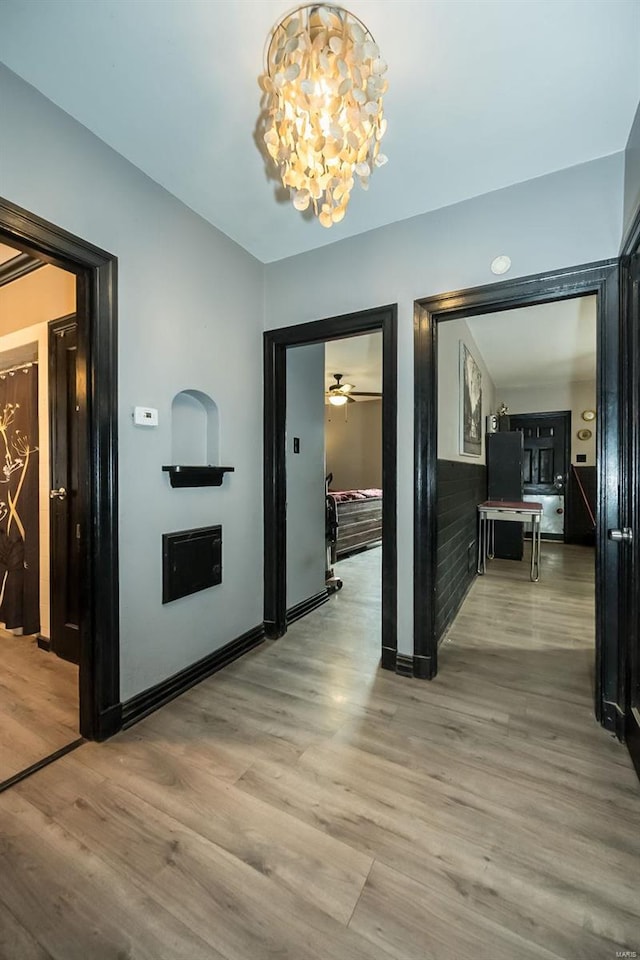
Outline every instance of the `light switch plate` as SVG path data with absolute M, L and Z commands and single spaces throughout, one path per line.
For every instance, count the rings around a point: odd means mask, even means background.
M 133 411 L 133 420 L 136 425 L 152 427 L 158 426 L 158 409 L 150 408 L 140 406 L 136 406 Z

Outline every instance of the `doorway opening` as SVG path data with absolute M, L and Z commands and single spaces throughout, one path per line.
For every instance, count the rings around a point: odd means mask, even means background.
M 325 345 L 325 456 L 328 564 L 327 577 L 328 589 L 340 588 L 358 575 L 361 582 L 356 594 L 362 598 L 369 595 L 374 601 L 379 599 L 375 585 L 380 583 L 381 571 L 380 558 L 382 529 L 382 335 L 378 332 L 350 339 L 333 341 Z M 334 585 L 331 573 L 337 580 Z
M 441 322 L 438 332 L 438 462 L 437 466 L 438 568 L 436 583 L 436 623 L 440 640 L 441 669 L 459 672 L 461 680 L 472 678 L 508 686 L 503 699 L 539 704 L 541 680 L 546 675 L 546 697 L 589 706 L 593 699 L 595 530 L 596 420 L 596 304 L 594 295 Z
M 115 258 L 5 200 L 0 200 L 0 242 L 7 253 L 2 291 L 14 299 L 2 310 L 0 334 L 14 339 L 0 341 L 0 403 L 3 413 L 4 469 L 8 515 L 4 537 L 16 556 L 20 538 L 24 555 L 20 576 L 18 562 L 8 564 L 4 600 L 14 597 L 20 578 L 38 598 L 29 621 L 22 624 L 23 652 L 28 638 L 33 659 L 53 676 L 65 671 L 76 718 L 65 745 L 52 744 L 54 721 L 48 723 L 44 706 L 39 735 L 54 748 L 6 776 L 1 790 L 76 746 L 80 738 L 104 739 L 120 729 L 118 609 L 116 319 L 115 290 Z M 28 412 L 29 399 L 2 397 L 3 372 L 8 385 L 27 384 L 33 372 L 32 405 L 36 415 L 28 427 L 19 419 Z M 28 677 L 22 690 L 16 688 L 16 702 L 23 716 L 37 685 L 28 686 Z M 45 282 L 52 283 L 60 296 L 25 296 L 25 284 L 36 290 Z M 35 499 L 37 522 L 25 523 L 21 509 L 28 496 Z M 9 630 L 16 626 L 15 601 L 11 612 L 1 618 Z M 51 697 L 49 706 L 62 723 L 60 698 Z M 38 351 L 33 358 L 9 353 L 18 348 Z
M 265 332 L 265 630 L 270 637 L 282 637 L 290 622 L 326 600 L 351 563 L 350 579 L 354 582 L 371 575 L 362 569 L 376 552 L 364 559 L 354 556 L 361 549 L 381 540 L 382 548 L 382 624 L 380 657 L 383 668 L 397 669 L 396 496 L 396 306 Z M 349 472 L 348 458 L 339 454 L 336 445 L 345 440 L 332 429 L 339 425 L 334 413 L 324 415 L 325 405 L 333 411 L 346 411 L 354 429 L 364 414 L 350 412 L 367 406 L 367 402 L 377 401 L 376 411 L 382 424 L 378 474 L 371 465 L 363 468 L 369 477 L 380 476 L 379 487 L 338 490 L 341 469 L 344 483 L 357 476 Z M 296 431 L 296 418 L 308 415 L 297 401 L 295 373 L 302 385 L 316 375 L 315 405 L 316 442 L 309 448 L 316 461 L 312 467 L 315 487 L 313 554 L 313 579 L 302 590 L 295 582 L 304 571 L 301 563 L 288 563 L 300 553 L 300 517 L 309 523 L 309 483 L 302 483 L 304 437 Z M 378 346 L 377 391 L 358 369 L 354 354 Z M 335 393 L 335 373 L 344 374 L 345 370 L 330 369 L 332 363 L 345 362 L 354 371 L 337 382 L 349 385 L 344 392 L 354 396 L 343 404 L 329 403 L 331 393 Z M 335 507 L 339 533 L 331 529 L 330 508 Z M 351 533 L 347 516 L 355 510 L 360 514 L 351 520 Z M 325 429 L 328 443 L 325 470 Z M 354 508 L 339 506 L 343 504 L 363 504 Z M 331 478 L 332 460 L 337 469 Z M 377 394 L 365 401 L 364 394 Z
M 484 463 L 488 471 L 487 497 L 541 503 L 540 531 L 543 540 L 595 546 L 597 449 L 597 298 L 592 295 L 451 321 L 440 328 L 439 355 L 443 340 L 452 336 L 457 326 L 464 324 L 484 367 L 481 419 L 485 448 L 475 460 Z M 495 527 L 498 555 L 516 559 L 522 558 L 521 525 L 500 523 Z M 512 464 L 517 469 L 512 480 L 502 462 L 509 453 L 509 442 L 513 448 Z M 525 540 L 531 537 L 531 523 L 524 523 Z M 439 437 L 443 434 L 442 414 L 439 400 Z M 439 384 L 443 381 L 442 361 L 439 356 Z M 494 436 L 509 433 L 510 438 Z
M 596 714 L 601 723 L 615 732 L 618 728 L 618 665 L 619 555 L 607 537 L 607 529 L 617 525 L 619 513 L 618 493 L 607 481 L 607 476 L 616 475 L 619 463 L 618 382 L 618 265 L 614 260 L 599 264 L 501 283 L 418 302 L 416 306 L 416 469 L 418 478 L 415 501 L 415 555 L 416 589 L 414 601 L 415 652 L 429 660 L 429 677 L 435 676 L 438 668 L 438 646 L 447 624 L 438 619 L 438 383 L 437 374 L 438 340 L 448 321 L 478 319 L 479 324 L 487 314 L 499 314 L 506 323 L 513 308 L 533 307 L 592 295 L 595 299 L 596 355 L 596 397 L 594 413 L 597 426 L 597 495 L 595 504 L 596 578 L 595 680 L 594 693 Z M 513 413 L 561 412 L 556 401 L 550 411 L 521 409 Z M 483 442 L 485 424 L 478 419 L 479 443 Z M 481 504 L 482 480 L 478 478 L 477 502 Z M 473 578 L 473 562 L 467 553 L 468 572 Z M 572 422 L 572 433 L 581 428 Z M 583 408 L 589 414 L 591 403 Z
M 338 610 L 341 626 L 331 632 L 344 638 L 343 649 L 346 653 L 348 636 L 361 667 L 367 661 L 380 657 L 381 564 L 383 526 L 382 453 L 382 335 L 379 331 L 344 339 L 293 347 L 287 349 L 287 456 L 286 460 L 287 534 L 287 619 L 288 625 L 333 598 L 333 611 L 324 614 L 334 621 Z
M 51 755 L 71 747 L 79 739 L 78 646 L 61 647 L 66 621 L 77 629 L 77 576 L 72 557 L 67 554 L 70 541 L 50 536 L 54 524 L 59 527 L 60 514 L 69 514 L 77 498 L 76 442 L 68 443 L 69 426 L 75 423 L 75 412 L 68 411 L 53 434 L 59 396 L 69 394 L 69 386 L 75 386 L 75 353 L 71 358 L 61 383 L 50 350 L 51 329 L 64 323 L 69 330 L 75 325 L 76 297 L 75 276 L 8 245 L 0 244 L 0 507 L 0 729 L 0 786 Z M 63 445 L 74 449 L 68 463 L 73 472 L 61 474 L 59 490 L 52 490 L 52 476 Z M 69 568 L 68 596 L 75 610 L 71 617 L 60 609 L 62 596 L 55 579 L 58 573 Z

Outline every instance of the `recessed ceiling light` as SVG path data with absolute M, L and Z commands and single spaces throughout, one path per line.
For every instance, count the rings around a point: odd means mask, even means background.
M 511 258 L 505 255 L 499 255 L 491 263 L 491 271 L 496 275 L 501 275 L 507 273 L 511 266 Z

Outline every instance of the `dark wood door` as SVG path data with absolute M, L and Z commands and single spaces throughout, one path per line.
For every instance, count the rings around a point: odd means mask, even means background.
M 511 430 L 522 431 L 524 439 L 523 474 L 524 495 L 543 495 L 564 496 L 570 460 L 570 440 L 571 418 L 570 412 L 556 412 L 519 415 L 510 417 Z
M 78 664 L 80 658 L 79 633 L 79 550 L 81 529 L 78 508 L 78 461 L 79 427 L 76 388 L 77 328 L 76 318 L 67 318 L 49 323 L 49 382 L 51 437 L 50 551 L 51 589 L 51 650 L 64 659 Z

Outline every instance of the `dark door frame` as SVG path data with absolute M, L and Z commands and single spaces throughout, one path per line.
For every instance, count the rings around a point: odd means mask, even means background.
M 85 575 L 80 587 L 81 651 L 79 673 L 80 732 L 84 738 L 103 740 L 121 728 L 121 710 L 119 681 L 118 499 L 117 464 L 117 322 L 116 293 L 117 259 L 113 256 L 0 197 L 0 240 L 77 276 L 78 357 L 78 400 L 83 442 L 78 496 L 82 530 L 80 563 Z
M 397 480 L 396 476 L 397 444 L 397 304 L 382 307 L 268 331 L 264 333 L 264 619 L 266 636 L 277 638 L 287 632 L 286 598 L 286 352 L 287 348 L 348 338 L 381 330 L 383 343 L 382 432 L 383 465 L 382 598 L 382 667 L 395 670 L 397 663 L 397 575 L 396 514 Z
M 73 314 L 48 321 L 49 380 L 49 425 L 50 447 L 49 481 L 51 489 L 66 485 L 67 493 L 64 507 L 54 499 L 51 503 L 49 528 L 50 544 L 50 634 L 48 639 L 38 644 L 70 662 L 79 663 L 79 625 L 69 623 L 63 613 L 67 611 L 67 599 L 74 588 L 69 582 L 69 513 L 66 525 L 62 524 L 61 512 L 73 510 L 73 494 L 71 478 L 65 475 L 63 485 L 59 476 L 59 458 L 62 452 L 67 468 L 69 464 L 68 444 L 72 442 L 67 416 L 63 416 L 64 426 L 60 422 L 60 386 L 64 383 L 65 405 L 64 412 L 68 415 L 68 373 L 59 359 L 58 350 L 61 342 L 67 350 L 70 333 L 77 354 L 77 317 Z M 63 527 L 67 533 L 64 548 L 60 543 L 60 532 Z M 76 363 L 74 357 L 74 381 Z
M 437 546 L 436 509 L 437 433 L 437 329 L 440 322 L 593 294 L 597 295 L 597 413 L 598 421 L 597 453 L 598 467 L 596 596 L 596 715 L 605 728 L 622 734 L 621 697 L 619 614 L 617 591 L 620 560 L 618 546 L 607 540 L 607 529 L 619 526 L 619 494 L 617 481 L 620 467 L 619 404 L 619 264 L 617 260 L 608 260 L 426 298 L 415 302 L 414 323 L 415 406 L 416 414 L 415 439 L 414 556 L 414 657 L 420 660 L 423 674 L 432 679 L 437 673 L 438 640 L 435 629 L 436 556 Z
M 640 379 L 640 207 L 630 227 L 621 251 L 622 297 L 622 346 L 622 392 L 624 400 L 622 423 L 623 468 L 625 479 L 623 486 L 624 499 L 620 526 L 632 528 L 633 542 L 620 544 L 622 571 L 622 580 L 625 585 L 624 608 L 624 622 L 630 626 L 626 632 L 626 643 L 621 649 L 621 672 L 626 680 L 621 702 L 625 715 L 625 735 L 629 751 L 640 778 L 640 718 L 637 711 L 640 706 L 640 575 L 640 531 L 637 526 L 640 519 L 640 398 L 638 386 Z

